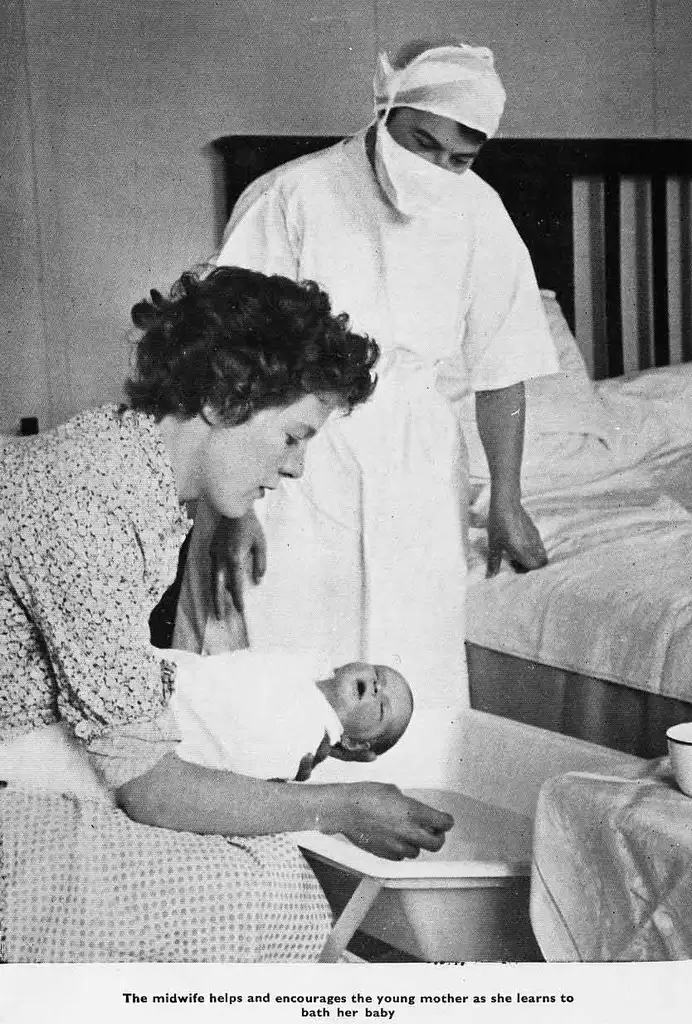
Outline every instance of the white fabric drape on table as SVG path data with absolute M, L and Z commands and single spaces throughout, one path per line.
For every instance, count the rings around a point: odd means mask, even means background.
M 541 789 L 535 818 L 533 866 L 531 890 L 531 922 L 545 959 L 562 962 L 651 961 L 690 959 L 692 951 L 692 802 L 676 789 L 667 757 L 634 769 L 625 765 L 611 776 L 572 772 L 549 780 Z

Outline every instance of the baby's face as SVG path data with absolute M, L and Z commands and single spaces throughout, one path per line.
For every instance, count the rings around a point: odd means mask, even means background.
M 413 708 L 413 700 L 410 688 L 403 676 L 388 666 L 363 663 L 350 663 L 336 669 L 327 696 L 342 724 L 345 734 L 354 740 L 395 742 L 404 732 L 410 720 Z

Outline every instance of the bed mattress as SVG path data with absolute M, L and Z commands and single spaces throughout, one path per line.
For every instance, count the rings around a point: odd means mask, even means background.
M 475 645 L 662 696 L 692 701 L 692 368 L 688 365 L 597 384 L 595 389 L 612 426 L 608 441 L 587 434 L 566 446 L 562 457 L 526 482 L 525 505 L 542 533 L 550 564 L 540 571 L 519 575 L 507 567 L 493 580 L 484 579 L 488 486 L 481 486 L 474 496 L 469 537 L 470 582 L 467 617 L 467 639 Z

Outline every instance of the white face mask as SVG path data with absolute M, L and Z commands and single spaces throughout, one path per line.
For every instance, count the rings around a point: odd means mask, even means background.
M 464 194 L 463 172 L 457 173 L 439 167 L 395 142 L 385 126 L 384 120 L 379 120 L 377 126 L 375 149 L 375 169 L 380 184 L 392 205 L 405 216 L 413 217 L 442 212 L 457 204 Z

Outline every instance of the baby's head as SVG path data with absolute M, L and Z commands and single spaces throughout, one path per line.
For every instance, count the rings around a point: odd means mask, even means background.
M 407 682 L 401 674 L 388 666 L 363 663 L 350 663 L 335 669 L 332 677 L 317 684 L 339 718 L 344 731 L 339 746 L 343 759 L 367 759 L 368 752 L 374 757 L 390 749 L 401 737 L 409 724 L 413 710 L 413 695 Z

